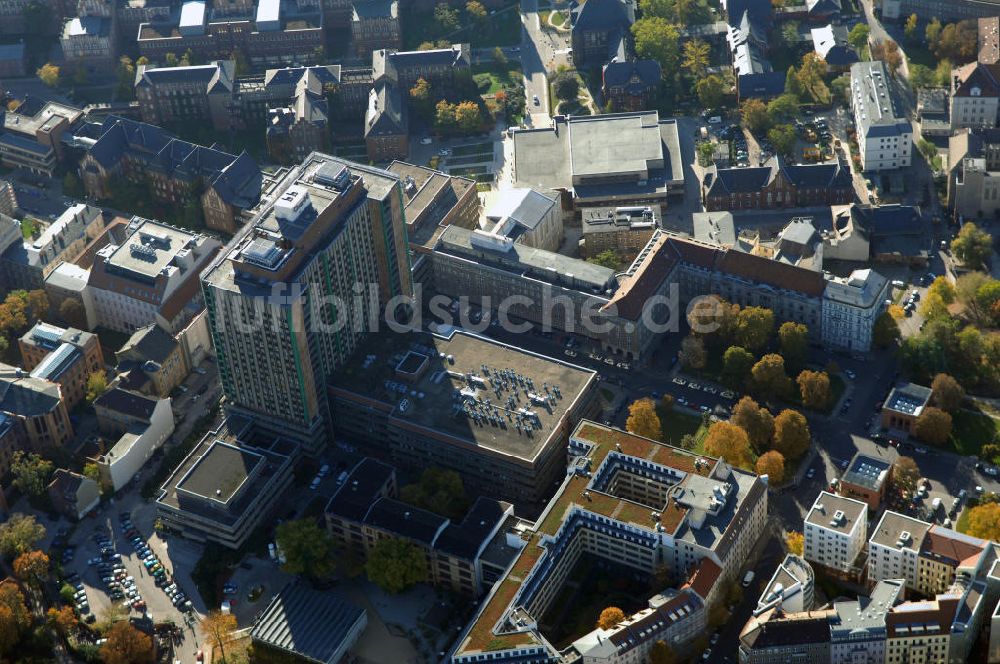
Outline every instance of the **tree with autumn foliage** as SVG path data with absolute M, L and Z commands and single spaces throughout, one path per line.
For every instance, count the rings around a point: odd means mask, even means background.
M 807 408 L 815 410 L 821 410 L 826 408 L 830 399 L 830 381 L 827 373 L 808 370 L 803 370 L 796 379 L 803 405 Z
M 752 455 L 749 437 L 743 429 L 729 422 L 721 421 L 712 424 L 708 431 L 705 442 L 705 452 L 712 456 L 719 457 L 731 464 L 748 470 L 752 465 Z
M 755 450 L 761 453 L 768 449 L 774 432 L 774 419 L 769 410 L 761 406 L 749 396 L 745 396 L 733 407 L 730 421 L 744 430 L 747 434 L 751 444 Z
M 911 492 L 915 490 L 921 476 L 921 473 L 916 462 L 912 457 L 906 456 L 898 456 L 893 465 L 891 476 L 893 485 L 896 489 L 907 492 Z
M 131 625 L 128 621 L 124 620 L 114 623 L 106 635 L 107 640 L 100 649 L 100 656 L 104 664 L 151 664 L 155 661 L 153 645 L 151 638 Z
M 664 640 L 658 640 L 652 645 L 649 656 L 649 664 L 675 664 L 679 661 L 676 652 L 671 649 Z
M 25 603 L 24 597 L 16 583 L 10 580 L 4 580 L 0 585 L 0 661 L 8 661 L 6 656 L 14 654 L 14 650 L 23 634 L 31 624 L 31 615 Z
M 784 359 L 780 354 L 772 353 L 763 356 L 753 367 L 751 371 L 752 384 L 759 395 L 781 397 L 788 394 L 791 382 L 786 373 Z
M 646 437 L 658 441 L 662 439 L 662 426 L 653 400 L 649 398 L 643 398 L 635 401 L 629 407 L 629 413 L 626 423 L 626 430 L 637 435 Z
M 803 533 L 795 531 L 789 531 L 785 537 L 785 545 L 788 552 L 795 555 L 802 556 L 804 552 L 804 537 Z
M 758 458 L 755 465 L 755 469 L 758 475 L 767 475 L 771 483 L 777 483 L 781 482 L 784 476 L 785 468 L 785 457 L 779 452 L 773 450 L 765 453 Z
M 78 621 L 76 615 L 71 606 L 64 606 L 58 609 L 53 607 L 49 608 L 46 613 L 46 620 L 49 625 L 54 628 L 61 636 L 65 637 L 74 632 L 78 625 Z
M 795 410 L 785 409 L 775 419 L 775 432 L 773 440 L 773 448 L 783 454 L 786 459 L 794 459 L 799 457 L 808 450 L 811 440 L 811 433 L 805 417 Z
M 988 502 L 969 509 L 967 534 L 984 539 L 995 541 L 1000 540 L 1000 503 Z
M 49 567 L 49 558 L 44 552 L 36 550 L 24 553 L 18 556 L 13 563 L 13 569 L 16 576 L 25 583 L 34 586 L 40 585 L 45 580 L 48 575 Z
M 624 620 L 625 616 L 623 611 L 619 607 L 610 606 L 601 611 L 597 624 L 597 626 L 602 629 L 609 630 Z
M 219 611 L 211 611 L 200 622 L 201 631 L 206 635 L 206 641 L 214 651 L 218 649 L 221 662 L 226 660 L 225 648 L 233 638 L 233 634 L 237 628 L 237 619 L 231 614 L 225 614 Z
M 965 392 L 961 385 L 950 375 L 943 373 L 939 373 L 934 378 L 931 385 L 933 401 L 937 407 L 949 413 L 954 413 L 961 408 L 961 405 L 965 397 Z
M 919 440 L 935 445 L 943 445 L 948 439 L 952 430 L 952 415 L 936 407 L 926 407 L 913 425 L 913 433 Z

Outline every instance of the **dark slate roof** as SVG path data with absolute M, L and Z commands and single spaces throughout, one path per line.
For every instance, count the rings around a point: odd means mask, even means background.
M 812 14 L 824 14 L 839 13 L 842 9 L 841 0 L 806 0 L 807 11 Z
M 571 15 L 573 19 L 572 30 L 602 30 L 627 29 L 630 25 L 627 12 L 621 0 L 588 0 L 582 4 L 573 8 Z
M 27 417 L 32 417 L 48 413 L 58 406 L 61 399 L 59 385 L 43 379 L 32 377 L 24 372 L 20 378 L 16 377 L 14 368 L 5 365 L 2 369 L 4 375 L 0 379 L 0 411 Z
M 364 518 L 364 523 L 390 532 L 394 534 L 431 545 L 434 541 L 441 527 L 447 523 L 448 519 L 432 512 L 415 507 L 401 501 L 389 498 L 381 498 L 375 502 Z
M 337 490 L 331 498 L 326 507 L 326 512 L 360 522 L 378 497 L 382 488 L 394 474 L 394 469 L 388 465 L 371 458 L 366 457 L 353 468 L 345 481 Z
M 117 387 L 108 390 L 98 397 L 93 403 L 98 406 L 133 417 L 149 421 L 157 404 L 157 400 L 138 393 L 129 391 Z
M 352 3 L 352 7 L 354 16 L 361 19 L 395 18 L 397 15 L 397 4 L 395 0 L 359 0 Z
M 25 52 L 25 45 L 23 41 L 17 43 L 0 45 L 0 60 L 6 61 L 11 60 L 20 61 L 24 60 Z
M 436 543 L 436 548 L 467 560 L 473 560 L 480 549 L 488 540 L 494 531 L 503 520 L 510 505 L 504 502 L 480 496 L 459 524 L 449 524 L 442 533 Z
M 340 65 L 328 65 L 327 66 L 297 67 L 268 70 L 265 76 L 265 88 L 276 86 L 295 86 L 307 73 L 315 76 L 322 85 L 335 84 L 340 83 Z
M 824 616 L 787 619 L 778 619 L 774 617 L 759 623 L 753 631 L 744 634 L 741 639 L 746 646 L 761 650 L 785 646 L 791 646 L 807 643 L 821 643 L 830 641 L 830 627 L 828 618 Z
M 814 188 L 818 187 L 843 188 L 852 186 L 850 174 L 839 162 L 810 165 L 787 165 L 782 158 L 774 156 L 764 166 L 749 168 L 711 168 L 706 174 L 706 182 L 711 177 L 706 195 L 710 197 L 740 193 L 752 193 L 765 187 L 781 172 L 794 186 Z
M 770 22 L 773 14 L 773 8 L 770 0 L 726 0 L 726 11 L 732 25 L 737 25 L 736 21 L 740 19 L 747 12 L 755 19 L 759 21 Z
M 144 360 L 150 360 L 161 364 L 176 350 L 178 343 L 173 336 L 154 323 L 136 331 L 125 343 L 119 352 L 125 353 L 134 350 Z
M 25 136 L 13 133 L 0 134 L 0 142 L 14 148 L 28 151 L 43 156 L 52 151 L 51 147 L 37 142 Z
M 896 237 L 904 235 L 918 235 L 922 236 L 925 232 L 926 223 L 921 216 L 919 208 L 893 204 L 873 207 L 855 205 L 852 209 L 856 219 L 867 232 L 876 237 Z
M 223 168 L 210 181 L 212 186 L 219 194 L 223 201 L 243 209 L 253 207 L 259 200 L 263 184 L 263 176 L 261 170 L 251 156 L 244 151 L 228 165 Z
M 400 91 L 396 85 L 386 82 L 379 85 L 371 91 L 369 98 L 369 105 L 366 115 L 365 135 L 391 135 L 406 134 L 408 125 L 405 105 L 402 99 Z
M 623 62 L 613 61 L 604 66 L 604 84 L 609 87 L 619 87 L 624 86 L 629 94 L 642 94 L 648 87 L 658 85 L 662 76 L 660 64 L 653 60 L 633 60 Z M 633 82 L 633 75 L 637 80 Z
M 334 592 L 322 592 L 309 588 L 303 581 L 287 586 L 271 600 L 253 626 L 251 636 L 253 640 L 319 662 L 330 662 L 342 654 L 346 640 L 360 620 L 365 618 L 365 610 L 339 597 Z
M 738 94 L 741 99 L 754 98 L 768 98 L 778 96 L 785 92 L 786 73 L 781 71 L 776 72 L 772 71 L 739 76 L 737 80 Z

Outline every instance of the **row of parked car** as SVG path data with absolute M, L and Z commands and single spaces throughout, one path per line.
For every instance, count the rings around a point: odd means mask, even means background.
M 129 574 L 122 561 L 122 556 L 114 551 L 112 541 L 105 532 L 98 532 L 94 537 L 94 541 L 100 548 L 100 555 L 89 560 L 88 564 L 96 569 L 110 599 L 116 602 L 121 602 L 124 607 L 141 611 L 145 610 L 145 604 L 138 589 L 134 578 Z
M 175 583 L 171 581 L 165 568 L 132 524 L 129 513 L 125 512 L 120 515 L 123 534 L 130 542 L 139 558 L 156 585 L 161 588 L 170 599 L 172 604 L 181 611 L 192 611 L 193 605 Z

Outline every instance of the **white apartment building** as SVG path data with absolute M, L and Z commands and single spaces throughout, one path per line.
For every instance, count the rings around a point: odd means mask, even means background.
M 851 102 L 853 109 L 862 168 L 865 172 L 891 170 L 910 166 L 913 147 L 913 127 L 901 110 L 890 87 L 888 71 L 881 61 L 855 63 L 851 68 Z
M 155 322 L 172 333 L 179 332 L 203 307 L 198 275 L 209 263 L 221 246 L 219 240 L 156 222 L 135 217 L 128 227 L 128 237 L 121 245 L 109 244 L 98 251 L 88 279 L 88 288 L 92 293 L 96 317 L 104 327 L 128 334 Z
M 950 120 L 953 129 L 966 128 L 996 127 L 1000 105 L 1000 66 L 973 62 L 953 70 L 951 78 Z
M 95 407 L 103 429 L 113 435 L 121 434 L 109 451 L 99 456 L 97 462 L 103 484 L 117 491 L 125 487 L 151 457 L 156 450 L 160 448 L 174 430 L 174 421 L 170 398 L 158 399 L 114 387 L 95 400 Z
M 930 524 L 908 516 L 887 510 L 882 516 L 878 524 L 873 530 L 869 543 L 868 556 L 868 570 L 869 578 L 874 580 L 889 579 L 904 579 L 907 588 L 917 589 L 920 550 L 925 536 L 930 527 Z
M 862 550 L 867 539 L 867 505 L 863 502 L 843 497 L 824 491 L 817 498 L 806 517 L 804 524 L 804 559 L 843 572 L 849 572 Z
M 826 348 L 868 352 L 871 348 L 874 322 L 886 307 L 885 302 L 889 293 L 890 281 L 871 268 L 854 270 L 848 278 L 829 277 L 822 301 L 822 343 Z

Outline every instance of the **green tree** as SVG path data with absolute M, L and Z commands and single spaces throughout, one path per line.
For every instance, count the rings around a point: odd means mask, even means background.
M 697 144 L 697 155 L 699 165 L 706 168 L 711 166 L 714 162 L 716 144 L 711 141 L 702 141 Z
M 484 5 L 477 0 L 469 0 L 465 6 L 467 16 L 471 18 L 473 22 L 478 24 L 484 21 L 487 17 L 487 11 Z
M 27 454 L 19 450 L 13 454 L 10 465 L 10 471 L 13 478 L 11 485 L 28 496 L 37 497 L 44 494 L 54 469 L 54 464 L 34 453 Z
M 234 48 L 230 54 L 230 59 L 234 61 L 234 68 L 236 77 L 245 76 L 249 73 L 250 69 L 249 63 L 245 53 L 242 48 Z M 318 57 L 314 53 L 314 60 L 320 63 L 323 59 L 323 51 L 320 47 Z
M 609 268 L 609 269 L 618 270 L 622 268 L 622 261 L 614 250 L 609 249 L 603 251 L 592 257 L 586 260 L 591 263 Z
M 780 326 L 778 332 L 781 353 L 785 360 L 786 366 L 793 370 L 797 370 L 804 366 L 807 357 L 808 345 L 808 329 L 804 324 L 787 321 Z
M 773 448 L 784 455 L 785 459 L 794 459 L 799 457 L 808 450 L 811 439 L 811 435 L 806 418 L 796 411 L 789 409 L 784 409 L 775 419 L 775 432 L 773 442 Z
M 35 548 L 36 544 L 44 538 L 46 533 L 45 527 L 37 522 L 34 516 L 20 513 L 13 513 L 6 522 L 0 523 L 0 553 L 7 558 L 11 559 Z
M 829 103 L 830 93 L 824 81 L 828 73 L 827 63 L 815 52 L 809 52 L 804 55 L 796 75 L 802 90 L 813 101 L 817 103 Z
M 557 74 L 553 84 L 553 89 L 557 97 L 562 101 L 575 100 L 579 95 L 579 82 L 574 73 L 569 71 L 565 71 Z
M 101 483 L 100 471 L 98 465 L 92 462 L 89 462 L 84 465 L 82 474 L 88 478 L 99 484 Z
M 917 38 L 919 23 L 918 16 L 914 13 L 908 17 L 904 25 L 904 33 L 905 39 L 909 42 L 914 42 Z
M 988 260 L 992 252 L 992 237 L 986 232 L 981 230 L 973 223 L 969 222 L 964 224 L 955 238 L 951 243 L 951 251 L 964 265 L 971 267 L 980 267 Z
M 297 520 L 287 521 L 279 525 L 276 530 L 276 543 L 284 555 L 286 561 L 282 567 L 286 572 L 318 579 L 328 578 L 336 568 L 335 547 L 332 539 L 325 529 L 320 528 L 312 517 Z
M 118 95 L 123 97 L 130 98 L 133 96 L 136 72 L 136 68 L 131 58 L 123 54 L 119 59 L 117 71 L 118 85 Z
M 878 316 L 873 326 L 872 337 L 874 344 L 880 348 L 887 348 L 896 344 L 901 339 L 901 333 L 897 322 L 887 310 Z
M 943 26 L 941 22 L 937 17 L 933 17 L 931 21 L 925 26 L 925 40 L 929 49 L 933 52 L 937 50 Z
M 787 21 L 781 26 L 780 37 L 781 41 L 785 48 L 795 48 L 799 40 L 799 23 L 796 21 Z
M 445 3 L 439 3 L 434 10 L 434 16 L 436 21 L 443 31 L 449 33 L 458 30 L 460 26 L 460 14 L 458 10 Z
M 36 74 L 47 87 L 59 87 L 61 80 L 61 72 L 60 67 L 51 63 L 47 63 L 36 70 Z
M 508 63 L 508 59 L 501 47 L 498 46 L 493 49 L 493 59 L 496 64 L 503 66 Z
M 432 466 L 423 471 L 419 482 L 402 487 L 400 494 L 401 500 L 417 507 L 445 516 L 456 521 L 460 520 L 468 508 L 469 503 L 461 477 L 456 471 Z
M 829 376 L 824 372 L 804 370 L 798 375 L 797 380 L 803 405 L 807 408 L 821 410 L 826 408 L 830 400 L 830 383 Z
M 772 310 L 761 307 L 750 306 L 740 310 L 737 319 L 736 337 L 739 345 L 752 352 L 758 351 L 766 346 L 770 342 L 774 328 L 774 316 Z
M 716 108 L 721 105 L 728 91 L 728 87 L 725 80 L 721 76 L 714 74 L 699 78 L 695 85 L 695 90 L 699 100 L 705 108 Z
M 762 395 L 781 397 L 787 396 L 790 385 L 790 380 L 786 374 L 784 360 L 781 355 L 771 353 L 763 356 L 753 367 L 751 373 L 753 384 L 757 391 Z
M 722 380 L 728 387 L 736 389 L 744 389 L 750 376 L 754 361 L 754 356 L 743 348 L 739 346 L 731 346 L 724 352 L 723 359 Z
M 909 79 L 910 85 L 914 88 L 927 88 L 934 87 L 938 84 L 936 73 L 928 67 L 917 63 L 909 64 Z
M 396 538 L 387 538 L 379 541 L 370 552 L 365 567 L 368 578 L 385 591 L 394 594 L 401 592 L 418 583 L 424 582 L 427 577 L 427 561 L 424 551 L 409 541 Z
M 851 29 L 848 35 L 848 41 L 851 46 L 860 51 L 868 44 L 869 34 L 870 30 L 867 24 L 859 22 Z
M 783 94 L 768 102 L 767 110 L 769 121 L 771 126 L 778 124 L 788 124 L 798 115 L 799 109 L 799 103 L 794 95 L 787 94 Z
M 677 26 L 669 23 L 662 18 L 652 17 L 639 19 L 632 26 L 636 52 L 640 58 L 656 60 L 660 65 L 663 72 L 677 72 L 681 59 L 680 38 L 680 32 Z
M 761 453 L 768 449 L 774 433 L 774 418 L 768 409 L 761 406 L 749 396 L 745 396 L 733 407 L 730 422 L 744 430 L 754 450 Z
M 700 336 L 691 334 L 682 340 L 680 353 L 681 361 L 684 367 L 690 369 L 701 369 L 705 367 L 707 359 L 704 342 Z
M 67 583 L 63 583 L 59 591 L 60 597 L 64 603 L 71 605 L 74 603 L 76 590 L 75 588 Z
M 106 376 L 103 370 L 99 370 L 90 374 L 87 381 L 86 400 L 90 403 L 92 403 L 107 390 L 107 381 Z
M 167 67 L 174 67 L 178 66 L 178 57 L 173 53 L 169 52 L 165 54 L 165 63 Z
M 741 109 L 741 115 L 744 125 L 755 135 L 759 135 L 767 131 L 771 123 L 766 104 L 762 101 L 754 97 L 743 102 Z
M 709 44 L 699 39 L 694 39 L 685 42 L 683 49 L 683 56 L 682 65 L 683 69 L 696 79 L 699 79 L 705 75 L 710 63 L 710 56 L 711 50 Z
M 33 35 L 41 35 L 47 33 L 53 24 L 53 14 L 52 10 L 48 4 L 39 0 L 30 0 L 24 7 L 22 11 L 22 18 L 24 19 L 25 33 Z

